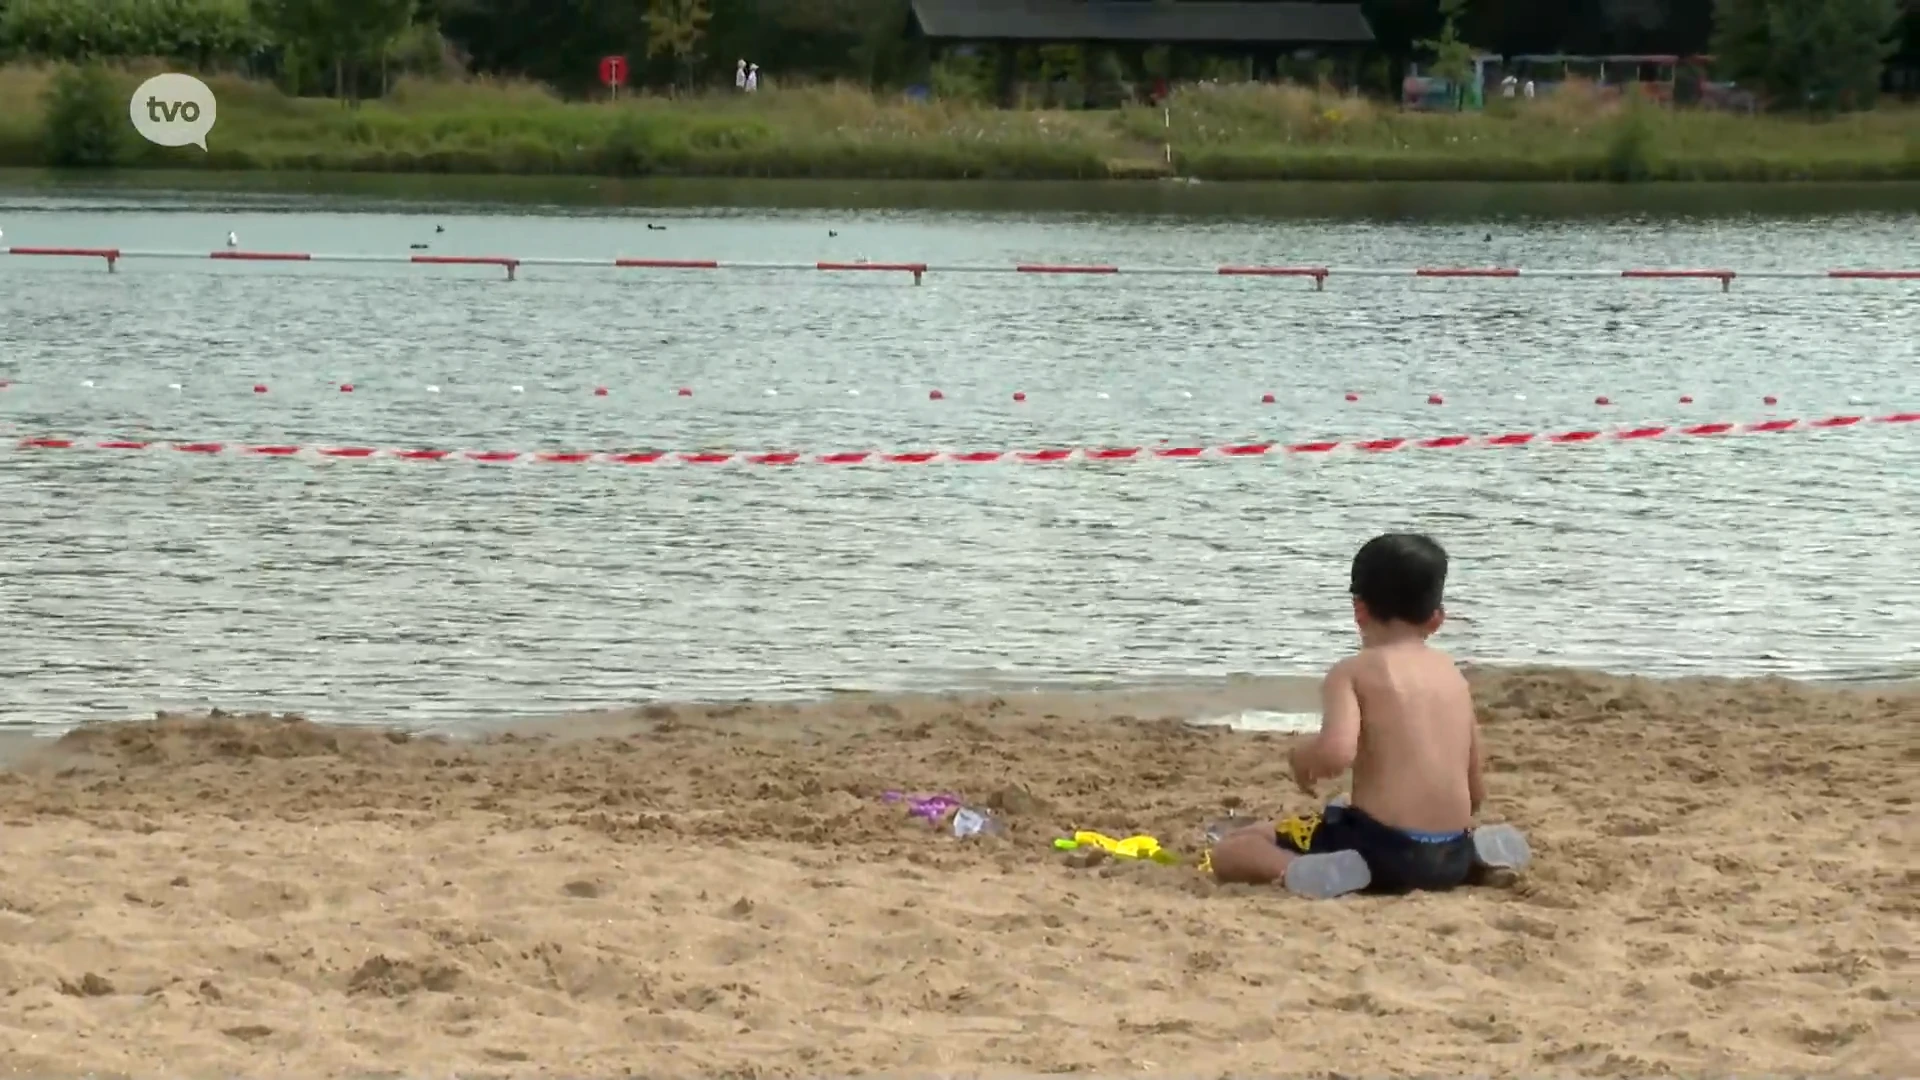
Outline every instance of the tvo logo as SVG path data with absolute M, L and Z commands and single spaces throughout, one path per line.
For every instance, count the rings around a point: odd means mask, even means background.
M 204 82 L 192 76 L 178 73 L 166 73 L 149 78 L 136 89 L 129 103 L 129 117 L 137 132 L 150 142 L 163 146 L 196 146 L 205 151 L 207 134 L 214 125 L 217 117 L 217 105 L 210 89 Z

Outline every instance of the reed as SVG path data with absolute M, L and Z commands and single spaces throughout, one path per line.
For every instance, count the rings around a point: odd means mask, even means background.
M 1829 119 L 1734 115 L 1606 99 L 1577 87 L 1536 102 L 1494 101 L 1483 114 L 1413 114 L 1384 103 L 1305 86 L 1193 86 L 1176 92 L 1167 109 L 1139 107 L 1100 111 L 1002 110 L 964 101 L 920 101 L 839 85 L 767 87 L 757 94 L 629 95 L 616 102 L 564 102 L 544 86 L 511 80 L 399 80 L 385 99 L 348 107 L 332 100 L 289 98 L 267 83 L 230 76 L 209 76 L 221 107 L 208 152 L 151 147 L 130 136 L 112 163 L 126 167 L 561 174 L 963 179 L 1078 179 L 1180 175 L 1216 180 L 1837 180 L 1920 179 L 1920 109 L 1890 108 Z M 48 163 L 43 102 L 56 70 L 42 65 L 0 66 L 0 92 L 14 107 L 0 114 L 0 165 L 34 166 Z M 112 77 L 128 92 L 159 64 L 116 67 Z

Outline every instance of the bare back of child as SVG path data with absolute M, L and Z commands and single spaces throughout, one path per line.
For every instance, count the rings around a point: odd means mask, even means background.
M 1329 669 L 1322 686 L 1322 725 L 1318 734 L 1294 747 L 1289 758 L 1296 783 L 1306 793 L 1352 769 L 1351 801 L 1299 818 L 1243 829 L 1222 838 L 1210 856 L 1214 874 L 1220 882 L 1262 884 L 1286 881 L 1290 866 L 1301 856 L 1353 851 L 1362 859 L 1374 891 L 1443 890 L 1465 884 L 1474 871 L 1473 819 L 1485 797 L 1478 727 L 1467 683 L 1449 656 L 1426 643 L 1443 621 L 1447 555 L 1437 542 L 1416 534 L 1387 534 L 1364 545 L 1353 562 L 1351 592 L 1362 648 Z

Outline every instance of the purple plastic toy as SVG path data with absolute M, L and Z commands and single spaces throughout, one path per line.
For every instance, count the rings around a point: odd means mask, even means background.
M 888 803 L 905 803 L 911 816 L 923 818 L 934 825 L 963 805 L 958 796 L 947 793 L 927 795 L 911 795 L 898 791 L 887 791 L 881 798 Z

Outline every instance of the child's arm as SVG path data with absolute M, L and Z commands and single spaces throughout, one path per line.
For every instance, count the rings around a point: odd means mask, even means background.
M 1485 799 L 1486 792 L 1483 776 L 1483 767 L 1482 746 L 1477 714 L 1472 723 L 1469 761 L 1468 766 L 1468 783 L 1471 813 L 1477 815 Z
M 1322 722 L 1318 735 L 1296 746 L 1290 756 L 1296 782 L 1307 794 L 1313 794 L 1315 783 L 1338 776 L 1350 768 L 1357 754 L 1361 722 L 1359 701 L 1349 661 L 1342 661 L 1330 669 L 1322 684 Z

